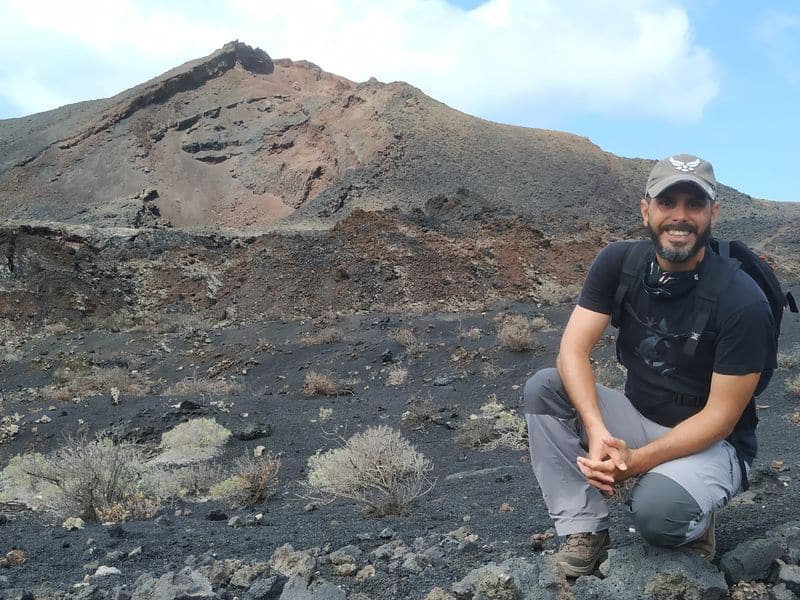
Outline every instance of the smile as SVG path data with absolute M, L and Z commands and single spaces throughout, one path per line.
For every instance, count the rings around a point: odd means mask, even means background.
M 668 229 L 664 231 L 668 234 L 668 235 L 678 237 L 685 237 L 689 236 L 691 232 L 690 231 L 682 230 Z

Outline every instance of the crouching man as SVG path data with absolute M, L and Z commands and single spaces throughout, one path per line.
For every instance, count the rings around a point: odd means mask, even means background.
M 614 242 L 602 249 L 592 265 L 562 338 L 556 368 L 539 371 L 526 384 L 524 393 L 533 468 L 558 535 L 567 537 L 555 558 L 568 577 L 591 574 L 610 546 L 608 511 L 604 497 L 629 478 L 636 478 L 627 504 L 638 532 L 650 544 L 666 547 L 688 546 L 710 559 L 714 553 L 714 512 L 746 486 L 746 473 L 756 454 L 754 395 L 762 375 L 775 369 L 776 345 L 772 312 L 762 289 L 735 264 L 713 252 L 708 243 L 720 210 L 712 165 L 694 156 L 678 155 L 658 162 L 650 174 L 639 209 L 652 242 Z M 618 328 L 617 357 L 628 373 L 624 394 L 597 384 L 590 363 L 590 353 L 612 319 Z

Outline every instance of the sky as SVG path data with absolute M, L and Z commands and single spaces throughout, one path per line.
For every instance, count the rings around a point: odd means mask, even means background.
M 436 99 L 466 113 L 502 123 L 567 131 L 586 137 L 605 150 L 621 156 L 655 159 L 687 151 L 713 162 L 718 180 L 758 198 L 800 202 L 800 189 L 794 178 L 800 162 L 800 0 L 488 0 L 171 0 L 0 0 L 0 119 L 15 118 L 78 101 L 111 96 L 186 61 L 206 55 L 234 38 L 263 49 L 272 57 L 310 60 L 325 70 L 355 80 L 406 81 Z

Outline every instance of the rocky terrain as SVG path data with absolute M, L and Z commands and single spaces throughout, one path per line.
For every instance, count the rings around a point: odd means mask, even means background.
M 629 528 L 621 498 L 613 500 L 613 549 L 595 575 L 568 582 L 547 563 L 557 545 L 529 461 L 520 409 L 521 386 L 536 369 L 553 364 L 560 334 L 587 268 L 599 248 L 611 240 L 640 236 L 636 205 L 650 161 L 615 157 L 570 134 L 497 125 L 453 111 L 404 83 L 350 82 L 308 63 L 274 59 L 241 43 L 235 43 L 116 96 L 0 123 L 0 474 L 0 598 L 170 599 L 485 598 L 800 598 L 800 524 L 797 520 L 800 459 L 800 320 L 787 312 L 781 339 L 780 369 L 759 402 L 761 452 L 751 476 L 752 486 L 718 515 L 718 555 L 711 564 L 688 552 L 650 549 Z M 757 200 L 723 185 L 720 235 L 746 240 L 770 258 L 783 282 L 798 295 L 798 206 Z M 393 486 L 361 489 L 342 477 L 363 463 L 398 474 Z M 608 385 L 621 385 L 611 329 L 595 353 L 597 372 Z

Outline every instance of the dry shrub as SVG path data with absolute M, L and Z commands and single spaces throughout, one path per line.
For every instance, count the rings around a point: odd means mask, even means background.
M 24 355 L 20 350 L 8 350 L 2 354 L 2 362 L 9 364 L 21 361 Z
M 627 371 L 625 367 L 619 363 L 616 359 L 612 358 L 596 363 L 593 368 L 595 379 L 597 383 L 606 387 L 614 389 L 619 389 L 624 387 L 627 375 Z
M 16 424 L 22 419 L 21 415 L 15 413 L 15 415 L 5 416 L 0 419 L 0 444 L 5 443 L 19 433 L 20 427 Z
M 542 315 L 536 315 L 530 319 L 530 324 L 534 331 L 544 331 L 550 329 L 551 325 L 547 319 Z
M 408 409 L 402 414 L 401 419 L 404 424 L 410 427 L 415 428 L 421 427 L 428 423 L 441 423 L 441 417 L 440 412 L 430 397 L 422 398 L 412 397 L 408 403 Z
M 200 397 L 222 395 L 240 395 L 244 390 L 244 386 L 238 383 L 229 380 L 219 379 L 198 379 L 191 376 L 165 388 L 160 395 L 165 396 L 180 397 L 195 396 Z
M 162 434 L 161 443 L 162 454 L 155 458 L 154 463 L 181 464 L 187 464 L 204 461 L 217 455 L 223 446 L 232 435 L 230 431 L 218 423 L 212 418 L 197 418 L 178 425 L 171 430 Z
M 208 331 L 214 328 L 215 324 L 214 322 L 198 314 L 171 313 L 159 315 L 156 329 L 158 333 L 177 333 L 187 337 L 193 337 L 203 335 Z
M 267 352 L 273 350 L 275 346 L 269 339 L 263 337 L 259 337 L 256 344 L 256 351 L 260 353 Z
M 399 386 L 406 382 L 408 370 L 398 365 L 392 365 L 388 370 L 386 382 L 386 386 Z
M 96 513 L 99 521 L 104 522 L 118 522 L 132 520 L 145 520 L 153 518 L 161 508 L 161 501 L 157 498 L 147 496 L 142 492 L 138 491 L 121 501 L 116 502 L 96 508 Z
M 501 347 L 505 347 L 516 352 L 530 351 L 534 346 L 534 328 L 529 320 L 522 315 L 511 315 L 503 318 L 500 323 L 497 335 L 497 342 Z
M 800 426 L 800 410 L 798 410 L 789 415 L 788 419 L 790 423 L 796 426 Z
M 302 336 L 301 340 L 302 346 L 309 346 L 325 344 L 333 344 L 341 341 L 343 337 L 341 330 L 335 327 L 328 327 L 313 333 L 307 333 Z
M 503 374 L 504 370 L 500 367 L 493 361 L 488 361 L 483 364 L 481 368 L 481 372 L 484 378 L 489 379 L 493 379 L 498 376 Z
M 337 396 L 349 393 L 351 390 L 348 386 L 334 378 L 331 374 L 313 371 L 309 371 L 306 375 L 302 392 L 306 396 L 314 396 L 318 395 L 327 396 Z
M 405 348 L 408 353 L 413 356 L 418 356 L 424 353 L 427 348 L 426 345 L 418 340 L 412 328 L 403 328 L 394 331 L 389 335 L 392 339 Z
M 779 368 L 788 370 L 800 366 L 800 347 L 794 346 L 790 351 L 778 353 L 777 362 Z
M 223 472 L 221 467 L 217 464 L 204 462 L 190 465 L 172 471 L 170 474 L 178 484 L 178 493 L 181 496 L 192 497 L 198 497 L 207 494 L 218 483 L 223 479 Z
M 281 460 L 279 456 L 268 453 L 259 457 L 253 457 L 248 454 L 236 460 L 233 475 L 215 485 L 210 491 L 210 496 L 217 500 L 225 501 L 235 507 L 252 507 L 262 502 L 274 494 L 278 483 L 277 475 L 281 466 Z
M 470 419 L 460 426 L 457 438 L 458 443 L 466 447 L 470 447 L 475 448 L 484 446 L 497 439 L 498 435 L 494 427 L 493 419 L 485 418 L 479 418 L 475 419 Z
M 493 450 L 501 447 L 505 447 L 515 450 L 521 450 L 527 448 L 527 424 L 525 420 L 514 412 L 506 409 L 503 404 L 498 402 L 496 397 L 493 393 L 487 403 L 480 407 L 480 415 L 470 415 L 470 420 L 460 428 L 461 432 L 458 439 L 461 444 L 470 447 L 479 447 L 485 450 Z
M 473 327 L 465 331 L 460 329 L 458 336 L 461 339 L 471 339 L 476 340 L 481 338 L 483 331 L 477 327 Z
M 43 331 L 46 335 L 62 335 L 66 333 L 70 330 L 69 326 L 63 322 L 56 322 L 50 323 L 44 326 Z
M 145 379 L 132 376 L 128 370 L 117 367 L 102 368 L 96 367 L 87 373 L 76 373 L 68 369 L 58 369 L 55 374 L 55 378 L 59 383 L 43 388 L 41 392 L 44 398 L 50 400 L 66 401 L 76 397 L 82 397 L 96 395 L 110 392 L 111 388 L 116 388 L 120 393 L 137 397 L 144 396 L 150 392 L 150 385 Z
M 788 392 L 792 395 L 796 397 L 800 397 L 800 375 L 798 375 L 792 378 L 791 378 L 786 381 L 786 387 Z
M 608 500 L 621 504 L 624 504 L 628 502 L 630 494 L 637 481 L 637 477 L 631 477 L 613 487 L 613 491 L 609 497 L 608 495 Z
M 38 478 L 32 477 L 29 473 L 33 465 L 42 464 L 46 460 L 45 456 L 39 453 L 29 453 L 12 457 L 0 473 L 0 502 L 14 503 L 19 502 L 35 510 L 45 508 L 53 502 L 47 502 L 60 495 L 58 488 L 51 483 Z
M 136 502 L 137 484 L 146 470 L 142 452 L 138 446 L 126 442 L 114 443 L 109 437 L 100 437 L 94 440 L 78 439 L 68 439 L 65 445 L 46 457 L 33 457 L 24 464 L 23 470 L 33 478 L 51 484 L 59 491 L 51 500 L 52 507 L 70 514 L 76 514 L 87 520 L 98 520 L 103 510 L 110 510 L 116 506 L 127 506 Z
M 332 500 L 338 497 L 350 499 L 362 504 L 366 512 L 376 515 L 401 514 L 413 501 L 429 492 L 435 484 L 427 476 L 433 467 L 432 463 L 420 453 L 398 432 L 386 426 L 369 427 L 345 441 L 342 447 L 312 456 L 308 461 L 308 473 L 305 485 L 311 495 Z

